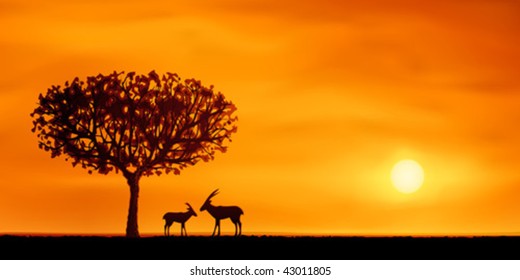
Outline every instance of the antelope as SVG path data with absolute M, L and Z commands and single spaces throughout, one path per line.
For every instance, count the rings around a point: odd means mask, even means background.
M 177 222 L 181 224 L 181 236 L 183 236 L 183 231 L 185 236 L 187 236 L 187 234 L 185 226 L 186 221 L 192 216 L 197 216 L 196 212 L 193 209 L 189 203 L 185 203 L 188 207 L 186 212 L 168 212 L 163 215 L 163 219 L 165 220 L 164 231 L 164 235 L 169 237 L 170 233 L 170 229 L 171 225 L 175 222 Z
M 244 214 L 241 208 L 237 206 L 215 206 L 211 204 L 211 198 L 218 194 L 219 189 L 217 189 L 211 193 L 203 204 L 200 209 L 201 212 L 207 210 L 211 216 L 215 219 L 215 225 L 212 236 L 214 236 L 217 228 L 218 228 L 218 236 L 220 236 L 220 220 L 230 218 L 233 223 L 234 223 L 235 227 L 235 236 L 241 235 L 241 226 L 240 215 Z

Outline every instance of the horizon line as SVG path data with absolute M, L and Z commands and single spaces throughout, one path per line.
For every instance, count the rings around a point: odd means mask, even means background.
M 292 237 L 479 237 L 510 236 L 520 236 L 520 232 L 490 232 L 468 233 L 314 233 L 292 232 L 246 232 L 241 235 L 244 236 L 269 236 Z M 124 237 L 127 235 L 123 233 L 90 233 L 68 232 L 14 232 L 0 232 L 0 236 L 4 236 L 49 237 L 56 237 L 60 236 L 65 237 L 72 237 L 76 236 L 83 237 Z M 144 238 L 149 237 L 164 237 L 163 232 L 146 232 L 140 233 L 140 237 Z M 188 237 L 212 236 L 211 233 L 205 232 L 194 232 L 189 233 Z M 221 236 L 233 236 L 234 232 L 222 232 Z M 178 233 L 173 233 L 168 237 L 180 237 Z

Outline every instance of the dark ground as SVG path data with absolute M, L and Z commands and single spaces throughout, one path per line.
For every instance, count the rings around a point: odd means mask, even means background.
M 520 237 L 322 237 L 243 236 L 236 238 L 230 236 L 214 237 L 201 236 L 179 237 L 148 237 L 137 239 L 129 239 L 122 237 L 83 237 L 77 236 L 45 237 L 0 235 L 0 259 L 29 260 L 64 260 L 68 259 L 81 260 L 193 260 L 316 260 L 407 260 L 415 259 L 430 260 L 448 259 L 487 260 L 520 260 Z

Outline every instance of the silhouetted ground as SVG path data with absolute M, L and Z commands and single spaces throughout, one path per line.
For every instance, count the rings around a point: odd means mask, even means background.
M 137 239 L 129 239 L 122 237 L 86 237 L 74 236 L 52 237 L 30 237 L 5 235 L 0 237 L 0 259 L 14 259 L 18 260 L 41 259 L 64 260 L 68 259 L 85 260 L 108 260 L 112 259 L 129 260 L 212 260 L 216 259 L 231 260 L 239 259 L 254 260 L 321 260 L 334 259 L 345 260 L 358 259 L 362 260 L 391 259 L 423 259 L 427 260 L 444 259 L 489 259 L 493 260 L 520 259 L 520 237 L 293 237 L 271 236 L 243 236 L 236 238 L 230 236 L 214 237 L 199 236 L 181 237 L 148 237 Z

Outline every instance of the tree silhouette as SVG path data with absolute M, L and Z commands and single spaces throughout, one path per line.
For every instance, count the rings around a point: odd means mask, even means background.
M 215 93 L 212 86 L 206 87 L 194 79 L 181 80 L 177 74 L 168 73 L 160 77 L 153 71 L 146 75 L 136 75 L 135 72 L 92 76 L 83 81 L 76 78 L 70 83 L 66 82 L 64 87 L 56 86 L 49 88 L 46 95 L 40 94 L 38 107 L 30 114 L 33 119 L 33 132 L 37 133 L 40 148 L 50 152 L 52 158 L 64 155 L 66 160 L 71 160 L 73 166 L 80 165 L 91 173 L 95 171 L 101 174 L 107 174 L 112 171 L 119 172 L 126 178 L 130 191 L 130 198 L 126 230 L 126 237 L 139 237 L 137 213 L 138 209 L 139 181 L 142 176 L 157 175 L 172 173 L 178 175 L 183 168 L 193 165 L 201 160 L 206 162 L 213 159 L 216 151 L 226 152 L 226 142 L 231 140 L 231 135 L 237 131 L 235 111 L 236 107 L 219 92 Z

